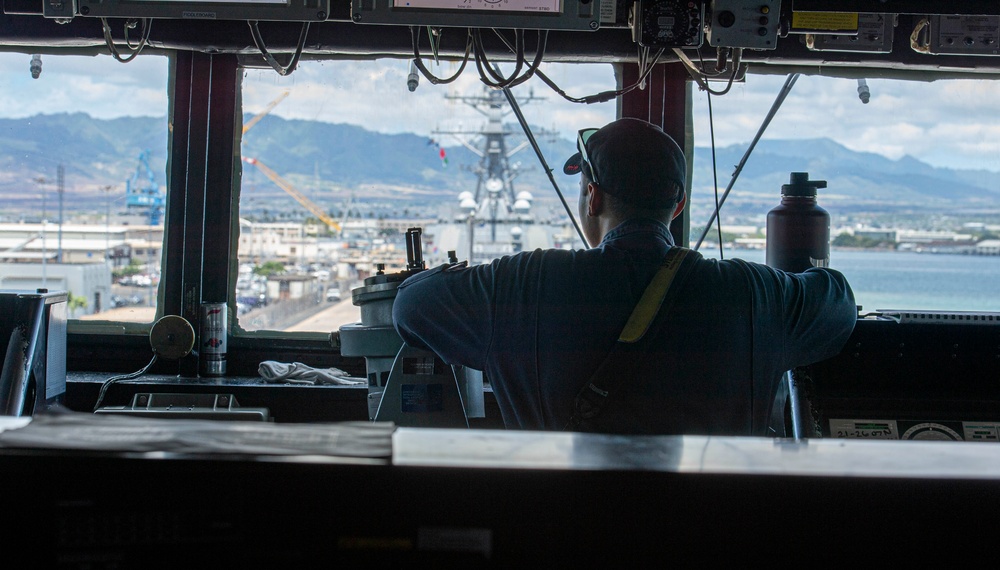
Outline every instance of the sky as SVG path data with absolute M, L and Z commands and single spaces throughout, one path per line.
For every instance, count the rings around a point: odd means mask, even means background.
M 868 79 L 872 100 L 864 105 L 857 95 L 857 80 L 801 76 L 766 132 L 764 138 L 831 138 L 853 150 L 878 153 L 894 160 L 908 154 L 933 165 L 960 168 L 983 168 L 1000 172 L 1000 82 L 973 80 L 914 82 Z M 486 120 L 467 106 L 444 96 L 482 94 L 483 86 L 472 62 L 453 83 L 434 85 L 422 77 L 414 93 L 405 88 L 410 65 L 404 59 L 355 62 L 302 62 L 292 74 L 282 77 L 271 69 L 247 70 L 244 80 L 244 110 L 256 114 L 287 89 L 291 94 L 271 111 L 280 117 L 362 125 L 371 130 L 388 133 L 410 132 L 430 135 L 436 130 L 475 129 Z M 42 55 L 42 74 L 33 80 L 29 72 L 30 55 L 2 53 L 0 57 L 0 117 L 28 117 L 39 113 L 84 112 L 100 118 L 149 115 L 162 116 L 166 113 L 167 58 L 160 56 L 142 56 L 123 64 L 108 56 L 88 57 Z M 746 83 L 734 85 L 727 95 L 711 97 L 715 145 L 748 144 L 757 131 L 786 77 L 751 73 Z M 567 102 L 536 78 L 514 89 L 529 123 L 557 132 L 571 140 L 579 128 L 603 125 L 614 118 L 614 104 L 586 105 Z M 569 94 L 577 97 L 615 88 L 611 65 L 544 64 L 543 71 Z M 711 139 L 706 93 L 693 87 L 695 144 L 706 147 Z M 458 64 L 427 62 L 431 72 L 442 78 L 452 76 Z M 441 137 L 443 146 L 459 144 L 454 138 Z M 541 97 L 544 101 L 527 101 L 528 96 Z M 512 66 L 501 66 L 507 74 Z

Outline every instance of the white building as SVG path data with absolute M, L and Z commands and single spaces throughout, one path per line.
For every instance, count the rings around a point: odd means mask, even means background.
M 111 268 L 104 262 L 84 264 L 55 263 L 46 261 L 46 263 L 0 263 L 0 289 L 35 291 L 40 288 L 56 291 L 64 290 L 74 296 L 83 298 L 85 305 L 81 308 L 71 311 L 68 317 L 73 318 L 110 309 L 111 285 Z
M 994 239 L 990 240 L 984 240 L 977 243 L 973 249 L 972 253 L 976 255 L 1000 255 L 1000 240 Z
M 305 261 L 313 261 L 320 258 L 317 238 L 306 236 L 302 223 L 296 222 L 252 222 L 241 218 L 240 222 L 239 255 L 241 260 L 254 263 L 270 260 L 277 260 L 289 264 L 298 264 Z
M 83 307 L 73 310 L 75 303 L 71 302 L 71 318 L 102 312 L 112 308 L 112 272 L 114 268 L 127 266 L 134 261 L 145 267 L 146 274 L 152 276 L 159 274 L 164 227 L 158 226 L 97 223 L 91 224 L 42 222 L 38 223 L 0 223 L 0 288 L 16 290 L 34 290 L 44 288 L 51 291 L 64 290 L 83 302 Z
M 963 234 L 947 231 L 898 230 L 897 239 L 898 243 L 912 243 L 916 244 L 938 242 L 960 242 L 969 241 L 973 238 L 971 234 Z
M 133 260 L 148 267 L 150 273 L 159 272 L 163 238 L 163 227 L 143 225 L 71 224 L 44 223 L 0 223 L 0 262 L 19 263 L 40 263 L 43 258 L 48 262 L 77 263 L 86 264 L 100 262 L 106 262 L 113 267 L 126 266 Z
M 877 241 L 895 243 L 899 241 L 898 238 L 899 231 L 895 229 L 883 228 L 858 228 L 852 231 L 856 237 L 862 238 L 866 238 Z
M 285 300 L 296 299 L 306 297 L 311 294 L 315 294 L 318 290 L 317 281 L 315 277 L 311 275 L 274 275 L 267 278 L 267 298 L 273 300 Z

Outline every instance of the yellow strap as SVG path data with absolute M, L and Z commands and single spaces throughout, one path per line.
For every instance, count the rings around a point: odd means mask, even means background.
M 668 252 L 663 263 L 647 287 L 628 320 L 618 340 L 619 342 L 634 343 L 640 340 L 644 335 L 659 311 L 665 297 L 679 268 L 689 249 L 680 247 L 672 247 Z

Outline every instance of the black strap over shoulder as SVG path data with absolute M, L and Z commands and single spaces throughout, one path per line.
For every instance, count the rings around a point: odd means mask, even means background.
M 609 354 L 576 396 L 574 412 L 565 429 L 573 431 L 594 431 L 593 421 L 601 412 L 617 379 L 631 376 L 640 359 L 636 356 L 644 350 L 648 343 L 646 333 L 658 316 L 666 314 L 677 295 L 668 295 L 672 290 L 676 291 L 689 274 L 691 263 L 686 263 L 690 249 L 673 246 L 668 252 L 661 266 L 645 290 Z

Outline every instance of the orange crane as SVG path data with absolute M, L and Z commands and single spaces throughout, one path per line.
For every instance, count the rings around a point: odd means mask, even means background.
M 244 134 L 255 125 L 271 111 L 276 106 L 285 98 L 289 95 L 290 91 L 284 91 L 283 93 L 272 101 L 259 113 L 245 123 L 242 129 L 242 133 Z
M 332 230 L 338 235 L 341 231 L 341 225 L 326 214 L 322 209 L 274 171 L 255 158 L 243 157 L 244 161 L 256 167 L 272 181 L 328 226 Z M 285 98 L 289 95 L 290 91 L 285 91 L 272 101 L 260 112 L 244 124 L 242 131 L 243 135 L 264 117 Z
M 332 230 L 338 235 L 341 231 L 341 225 L 324 212 L 324 210 L 310 200 L 287 181 L 271 169 L 255 158 L 244 157 L 243 160 L 249 164 L 253 165 L 279 187 L 298 201 L 303 206 L 328 226 Z

